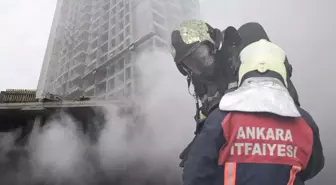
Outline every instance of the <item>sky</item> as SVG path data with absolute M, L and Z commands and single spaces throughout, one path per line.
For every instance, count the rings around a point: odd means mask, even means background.
M 261 23 L 265 28 L 272 40 L 286 51 L 288 58 L 294 69 L 293 80 L 298 90 L 303 107 L 311 113 L 320 128 L 322 140 L 328 157 L 334 154 L 333 150 L 335 126 L 331 116 L 336 108 L 332 105 L 336 102 L 336 90 L 335 83 L 336 75 L 334 71 L 336 67 L 335 61 L 336 53 L 335 38 L 336 26 L 332 17 L 336 17 L 336 13 L 333 8 L 336 4 L 335 0 L 321 0 L 317 1 L 311 0 L 236 0 L 232 1 L 220 0 L 201 0 L 202 18 L 207 21 L 214 27 L 223 29 L 227 26 L 232 25 L 238 27 L 244 23 L 254 21 Z M 51 26 L 56 0 L 12 0 L 8 1 L 2 0 L 0 4 L 0 21 L 1 25 L 0 44 L 0 90 L 12 88 L 36 88 Z M 328 169 L 335 168 L 332 163 L 328 162 Z M 324 170 L 324 174 L 332 174 L 332 172 Z
M 42 63 L 51 27 L 53 15 L 56 5 L 56 0 L 9 0 L 11 1 L 3 0 L 0 3 L 0 22 L 1 26 L 0 37 L 0 67 L 0 90 L 15 88 L 24 88 L 35 89 L 37 85 L 37 81 L 39 76 Z

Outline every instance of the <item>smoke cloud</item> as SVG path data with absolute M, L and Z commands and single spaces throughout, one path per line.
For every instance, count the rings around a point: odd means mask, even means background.
M 96 144 L 92 144 L 79 125 L 70 115 L 60 112 L 50 119 L 44 127 L 34 126 L 27 145 L 20 149 L 26 152 L 25 157 L 20 154 L 18 168 L 14 170 L 4 169 L 3 174 L 10 174 L 7 179 L 0 180 L 0 184 L 48 184 L 56 185 L 63 184 L 76 185 L 113 184 L 117 185 L 122 184 L 176 184 L 181 182 L 181 170 L 178 166 L 179 162 L 179 154 L 192 139 L 195 126 L 194 119 L 193 98 L 189 95 L 186 81 L 176 68 L 170 54 L 163 50 L 141 52 L 137 58 L 135 68 L 136 74 L 135 78 L 137 86 L 135 95 L 126 100 L 133 105 L 130 116 L 120 116 L 118 106 L 111 106 L 104 108 L 107 120 L 105 125 Z M 1 141 L 1 153 L 6 154 L 13 150 L 14 133 L 9 133 Z M 5 163 L 6 156 L 1 156 L 0 162 Z M 6 163 L 11 165 L 14 161 Z

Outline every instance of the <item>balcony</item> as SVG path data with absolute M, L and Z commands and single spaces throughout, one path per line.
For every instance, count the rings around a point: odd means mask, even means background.
M 79 19 L 81 23 L 82 22 L 90 22 L 91 21 L 92 15 L 91 16 L 90 12 L 85 12 L 84 14 L 83 12 L 83 16 L 82 14 Z
M 99 30 L 101 29 L 97 28 L 94 30 L 92 30 L 91 34 L 92 32 L 91 36 L 90 41 L 97 39 L 99 35 Z
M 84 91 L 79 86 L 75 85 L 73 86 L 68 88 L 67 96 L 71 98 L 75 98 L 81 96 L 82 96 Z
M 68 81 L 73 83 L 77 85 L 80 85 L 82 81 L 81 75 L 77 73 L 74 74 L 70 77 Z
M 86 62 L 87 57 L 88 55 L 85 51 L 77 50 L 76 49 L 76 53 L 73 58 L 72 61 L 75 61 L 75 63 L 79 62 L 85 64 Z M 73 63 L 72 66 L 74 65 Z
M 106 52 L 104 55 L 99 58 L 98 66 L 104 65 L 108 60 L 109 58 L 108 59 L 108 55 Z
M 153 14 L 152 12 L 154 22 L 160 25 L 165 26 L 166 25 L 166 21 L 164 17 L 158 13 L 154 11 L 153 10 Z
M 164 14 L 165 13 L 165 9 L 162 5 L 155 1 L 153 1 L 152 4 L 152 10 L 156 12 L 158 14 Z
M 79 61 L 74 61 L 72 65 L 69 70 L 69 71 L 80 75 L 80 76 L 84 75 L 86 66 L 83 62 Z
M 84 7 L 80 9 L 80 12 L 85 13 L 91 12 L 92 10 L 92 6 L 91 2 L 84 2 Z
M 94 78 L 94 82 L 95 84 L 99 84 L 106 81 L 107 75 L 107 70 L 105 69 L 103 69 L 98 71 L 93 75 L 95 75 Z
M 101 15 L 101 9 L 99 9 L 93 14 L 92 19 L 92 21 L 98 21 L 96 20 L 100 21 L 98 19 Z
M 94 86 L 91 86 L 91 87 L 85 90 L 84 95 L 86 97 L 93 97 L 94 95 Z
M 104 96 L 106 92 L 106 84 L 104 80 L 103 82 L 102 82 L 98 84 L 96 84 L 95 92 L 95 96 Z
M 109 29 L 109 21 L 108 20 L 104 22 L 102 26 L 100 26 L 100 33 L 104 33 L 108 31 Z
M 98 50 L 98 48 L 94 48 L 96 49 L 92 50 L 89 56 L 89 60 L 88 58 L 89 62 L 88 60 L 88 65 L 90 65 L 95 62 L 96 62 L 97 58 Z
M 82 22 L 79 27 L 79 30 L 83 31 L 87 30 L 88 32 L 90 29 L 91 23 L 89 22 Z
M 90 73 L 90 74 L 84 77 L 83 75 L 82 79 L 83 83 L 83 88 L 86 90 L 84 91 L 89 91 L 94 88 L 94 78 L 93 73 Z
M 87 30 L 83 30 L 79 32 L 77 39 L 80 41 L 85 41 L 89 42 L 90 37 L 91 33 Z
M 103 35 L 102 33 L 102 37 L 101 35 L 98 42 L 98 46 L 99 45 L 105 44 L 108 40 L 108 37 L 109 31 L 106 31 Z
M 97 68 L 97 69 L 102 70 L 104 70 L 112 64 L 115 60 L 115 59 L 113 60 L 111 59 L 110 54 L 106 53 L 106 54 L 100 57 L 99 62 Z
M 73 58 L 78 57 L 76 56 L 82 52 L 86 53 L 86 54 L 88 53 L 89 43 L 88 41 L 83 40 L 79 42 L 74 48 L 74 54 Z
M 93 62 L 89 64 L 86 68 L 84 72 L 83 78 L 90 78 L 90 75 L 91 77 L 96 69 L 96 63 L 98 62 L 94 61 Z
M 102 20 L 103 22 L 108 21 L 110 17 L 109 12 L 108 10 L 107 13 L 104 14 L 102 18 Z

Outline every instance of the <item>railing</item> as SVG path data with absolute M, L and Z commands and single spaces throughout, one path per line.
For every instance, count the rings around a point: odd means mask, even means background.
M 0 92 L 0 103 L 6 103 L 23 102 L 32 102 L 37 101 L 36 98 L 36 90 L 18 89 L 8 89 L 8 90 Z

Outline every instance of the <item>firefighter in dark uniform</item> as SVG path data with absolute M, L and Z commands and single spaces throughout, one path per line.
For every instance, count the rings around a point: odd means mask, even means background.
M 308 180 L 316 176 L 324 168 L 324 157 L 318 127 L 309 113 L 299 106 L 298 99 L 295 89 L 290 80 L 291 74 L 291 66 L 288 62 L 285 52 L 278 46 L 270 41 L 266 35 L 253 34 L 258 29 L 264 30 L 258 23 L 248 23 L 238 30 L 243 43 L 240 47 L 238 60 L 240 64 L 236 70 L 238 88 L 232 91 L 226 91 L 216 106 L 209 112 L 199 132 L 196 136 L 187 153 L 187 159 L 184 164 L 183 175 L 184 185 L 270 185 L 303 185 Z M 203 61 L 216 52 L 203 52 L 201 56 L 199 50 L 190 61 L 187 57 L 179 59 L 175 53 L 175 61 L 189 74 L 197 74 L 202 77 L 202 71 L 210 71 L 204 76 L 211 76 L 211 62 L 207 62 L 202 65 L 195 58 L 202 56 Z M 188 29 L 184 28 L 173 32 L 172 37 L 173 47 L 177 50 L 177 43 L 183 43 L 175 41 L 173 35 L 180 35 L 183 41 Z M 206 45 L 203 39 L 198 39 L 195 45 Z M 202 33 L 212 33 L 211 27 L 205 23 L 208 30 Z M 193 56 L 193 50 L 187 56 Z M 208 36 L 213 40 L 213 36 Z

